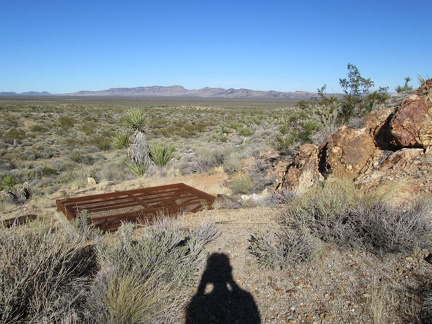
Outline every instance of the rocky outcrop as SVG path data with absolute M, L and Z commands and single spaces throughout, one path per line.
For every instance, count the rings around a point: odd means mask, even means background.
M 394 138 L 394 142 L 392 144 L 399 148 L 408 147 L 418 147 L 427 148 L 432 145 L 432 90 L 432 79 L 429 79 L 426 83 L 419 88 L 415 94 L 407 97 L 399 107 L 397 107 L 389 123 L 391 132 Z
M 371 112 L 365 119 L 365 127 L 360 129 L 343 126 L 330 136 L 319 146 L 308 144 L 302 146 L 292 162 L 288 167 L 278 189 L 298 190 L 310 186 L 317 181 L 322 181 L 333 175 L 346 177 L 367 188 L 374 188 L 384 185 L 396 187 L 403 184 L 413 193 L 432 192 L 432 139 L 432 79 L 428 79 L 415 93 L 409 94 L 399 100 L 399 104 L 394 107 Z

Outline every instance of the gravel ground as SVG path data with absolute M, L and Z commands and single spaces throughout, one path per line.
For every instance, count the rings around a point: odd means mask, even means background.
M 221 235 L 207 246 L 209 255 L 221 256 L 226 255 L 231 267 L 213 265 L 213 271 L 209 265 L 199 284 L 190 289 L 191 305 L 201 293 L 200 308 L 210 308 L 199 315 L 208 323 L 255 323 L 251 318 L 246 319 L 238 314 L 248 295 L 252 297 L 257 310 L 252 305 L 249 309 L 249 315 L 258 312 L 261 323 L 430 323 L 426 315 L 420 315 L 423 292 L 431 288 L 432 266 L 423 259 L 429 252 L 423 250 L 409 256 L 393 256 L 383 259 L 366 252 L 341 250 L 334 246 L 325 245 L 319 255 L 313 261 L 282 270 L 270 270 L 260 267 L 248 250 L 250 235 L 258 231 L 269 232 L 276 226 L 275 220 L 281 208 L 257 207 L 245 209 L 225 209 L 204 211 L 199 213 L 184 215 L 182 220 L 186 226 L 193 227 L 208 219 L 212 220 L 221 231 Z M 215 276 L 218 271 L 225 278 L 216 280 L 209 284 L 208 272 Z M 215 299 L 207 298 L 211 303 L 205 304 L 205 296 L 217 295 L 218 290 L 221 301 L 215 303 Z M 213 285 L 213 293 L 208 286 L 205 292 L 198 292 L 205 284 Z M 199 323 L 199 320 L 190 320 L 185 323 Z M 190 305 L 184 313 L 191 312 Z M 218 285 L 225 286 L 222 292 Z

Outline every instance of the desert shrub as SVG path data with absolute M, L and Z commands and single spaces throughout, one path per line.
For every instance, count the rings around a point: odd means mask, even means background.
M 181 288 L 191 283 L 196 275 L 198 267 L 204 261 L 202 253 L 204 245 L 217 236 L 217 232 L 213 224 L 205 224 L 194 231 L 182 228 L 178 223 L 166 220 L 161 221 L 134 234 L 134 225 L 125 223 L 113 237 L 114 241 L 110 244 L 100 246 L 100 264 L 103 270 L 98 273 L 89 297 L 88 304 L 92 320 L 97 323 L 128 323 L 167 322 L 182 305 L 187 297 L 181 293 Z
M 42 170 L 42 175 L 45 176 L 57 175 L 58 171 L 57 170 L 47 166 L 44 166 Z
M 273 186 L 276 180 L 274 176 L 269 176 L 268 173 L 271 165 L 264 160 L 260 158 L 256 159 L 254 164 L 251 165 L 248 171 L 248 175 L 252 181 L 251 191 L 256 193 L 261 192 L 269 186 Z
M 249 136 L 253 134 L 254 134 L 255 131 L 253 127 L 251 126 L 243 125 L 240 130 L 239 133 L 240 136 Z
M 229 174 L 232 174 L 237 172 L 241 170 L 241 167 L 239 158 L 237 154 L 233 153 L 232 153 L 230 154 L 229 154 L 224 157 L 223 164 L 224 171 Z
M 312 235 L 326 242 L 332 242 L 342 246 L 361 248 L 380 255 L 388 253 L 408 252 L 426 245 L 432 241 L 432 225 L 430 219 L 430 207 L 426 204 L 420 203 L 404 208 L 400 207 L 396 208 L 381 202 L 378 198 L 363 194 L 351 184 L 341 181 L 333 181 L 311 191 L 294 200 L 287 205 L 287 209 L 282 217 L 282 224 L 292 228 L 308 228 Z
M 404 252 L 409 252 L 419 248 L 428 247 L 432 240 L 432 230 L 431 209 L 429 205 L 423 202 L 417 202 L 412 206 L 404 208 L 390 206 L 380 202 L 375 204 L 372 208 L 366 208 L 362 205 L 358 206 L 355 210 L 350 213 L 351 222 L 354 223 L 355 229 L 360 234 L 364 244 L 367 248 L 380 254 Z
M 269 233 L 257 233 L 251 236 L 249 240 L 250 245 L 249 250 L 257 259 L 258 264 L 267 268 L 276 268 L 283 269 L 288 265 L 292 265 L 311 260 L 320 249 L 320 244 L 318 240 L 306 232 L 292 229 L 283 229 Z
M 102 151 L 111 149 L 112 139 L 113 134 L 110 130 L 106 130 L 102 132 L 102 133 L 92 137 L 88 138 L 87 142 L 88 144 L 96 146 L 99 150 L 103 150 Z
M 80 151 L 73 151 L 70 155 L 70 159 L 74 162 L 87 165 L 92 165 L 94 161 L 91 157 L 92 156 L 82 154 Z
M 68 130 L 73 127 L 77 122 L 73 117 L 67 116 L 60 116 L 58 119 L 58 123 L 59 127 L 63 130 Z
M 32 132 L 36 132 L 43 133 L 48 132 L 49 128 L 47 126 L 39 124 L 35 124 L 30 127 L 30 129 Z
M 198 151 L 196 155 L 184 156 L 180 161 L 179 167 L 180 171 L 183 175 L 194 173 L 202 173 L 207 172 L 213 168 L 223 164 L 225 156 L 231 153 L 231 149 L 219 148 L 205 148 Z
M 294 139 L 292 135 L 288 134 L 280 136 L 276 136 L 276 148 L 280 151 L 285 151 L 289 149 L 293 146 L 294 142 Z
M 98 171 L 97 176 L 97 178 L 101 180 L 102 181 L 109 181 L 123 179 L 124 173 L 124 164 L 122 163 L 110 163 L 108 164 L 104 164 L 102 169 Z
M 156 144 L 158 145 L 151 146 L 149 151 L 150 155 L 150 158 L 156 166 L 164 167 L 173 157 L 173 154 L 175 150 L 175 148 L 170 146 L 167 147 L 161 144 Z
M 0 286 L 0 323 L 21 323 L 25 322 L 44 323 L 50 323 L 59 322 L 67 316 L 79 316 L 76 310 L 83 301 L 87 288 L 96 269 L 96 260 L 92 246 L 84 246 L 81 238 L 68 234 L 59 229 L 54 229 L 50 225 L 43 224 L 19 230 L 0 228 L 0 235 Z
M 4 141 L 9 144 L 13 144 L 15 140 L 18 141 L 19 141 L 25 138 L 26 134 L 25 131 L 19 128 L 18 128 L 13 127 L 12 129 L 11 127 L 8 131 L 4 132 L 3 137 Z
M 250 193 L 253 183 L 252 184 L 252 179 L 247 175 L 241 175 L 236 177 L 232 180 L 231 187 L 233 193 L 238 194 L 246 194 Z
M 347 66 L 348 71 L 347 78 L 339 79 L 339 83 L 345 94 L 341 101 L 341 118 L 346 123 L 351 117 L 361 117 L 372 110 L 375 104 L 383 104 L 389 97 L 387 93 L 387 88 L 380 87 L 379 90 L 370 93 L 370 89 L 374 86 L 374 82 L 369 78 L 367 79 L 362 77 L 356 66 L 350 63 Z
M 357 236 L 353 235 L 354 230 L 351 223 L 347 222 L 349 213 L 359 202 L 363 198 L 361 193 L 351 182 L 338 179 L 334 179 L 316 187 L 300 196 L 289 203 L 281 218 L 281 222 L 286 225 L 296 228 L 301 228 L 305 227 L 309 229 L 313 235 L 327 242 L 332 242 L 337 240 L 344 245 L 352 245 L 356 243 Z
M 93 121 L 85 121 L 81 126 L 81 130 L 84 134 L 88 136 L 94 134 L 97 128 L 97 124 Z
M 312 137 L 316 132 L 320 130 L 322 126 L 319 122 L 312 120 L 306 120 L 302 125 L 300 129 L 297 131 L 296 136 L 300 143 L 304 143 L 309 142 L 311 141 Z

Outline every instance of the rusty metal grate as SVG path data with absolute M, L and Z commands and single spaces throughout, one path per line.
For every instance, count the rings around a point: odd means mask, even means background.
M 117 192 L 56 200 L 57 210 L 63 212 L 68 219 L 72 220 L 79 217 L 80 213 L 86 211 L 88 214 L 90 223 L 106 231 L 115 231 L 124 221 L 143 223 L 152 221 L 159 215 L 175 215 L 181 212 L 196 212 L 206 208 L 211 209 L 216 197 L 181 183 L 176 184 Z

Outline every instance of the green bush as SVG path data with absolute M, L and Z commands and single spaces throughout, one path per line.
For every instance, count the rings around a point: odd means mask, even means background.
M 239 133 L 240 136 L 249 136 L 253 134 L 254 134 L 255 131 L 252 126 L 249 126 L 243 125 L 240 130 Z
M 57 175 L 58 170 L 48 167 L 49 166 L 44 166 L 42 170 L 42 175 L 45 176 Z
M 96 129 L 97 129 L 97 125 L 95 122 L 91 121 L 86 121 L 82 124 L 81 129 L 81 130 L 85 135 L 89 136 L 95 133 Z
M 293 146 L 294 142 L 294 140 L 293 136 L 289 134 L 290 135 L 276 136 L 276 148 L 280 151 L 285 151 L 289 149 Z
M 25 131 L 19 128 L 16 128 L 14 127 L 3 133 L 3 137 L 5 142 L 9 144 L 13 144 L 15 139 L 16 140 L 19 141 L 25 138 L 26 136 L 26 135 Z
M 69 116 L 60 116 L 58 120 L 58 124 L 60 128 L 64 130 L 68 130 L 73 127 L 77 123 L 76 119 L 73 118 Z

